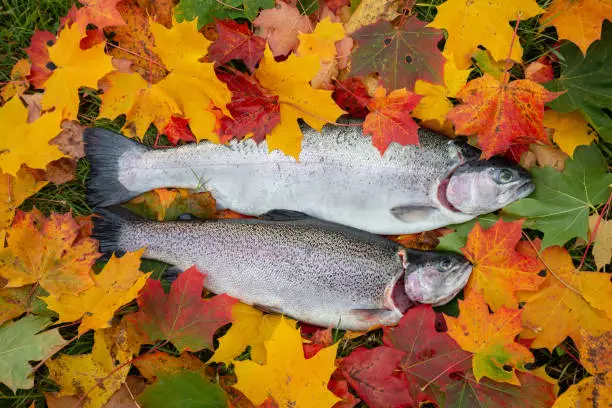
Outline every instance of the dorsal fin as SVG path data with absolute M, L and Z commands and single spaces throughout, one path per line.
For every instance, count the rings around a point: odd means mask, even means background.
M 314 219 L 314 218 L 304 213 L 296 211 L 280 209 L 275 209 L 267 212 L 257 217 L 262 220 L 275 221 L 294 221 L 301 220 Z

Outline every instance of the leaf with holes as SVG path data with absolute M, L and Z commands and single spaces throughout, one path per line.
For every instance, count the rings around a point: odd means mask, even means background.
M 413 110 L 420 100 L 421 96 L 411 93 L 405 89 L 401 89 L 393 91 L 387 95 L 384 88 L 380 87 L 376 90 L 374 98 L 369 102 L 368 107 L 370 113 L 366 116 L 363 126 L 364 134 L 372 134 L 372 144 L 383 154 L 392 142 L 396 142 L 402 145 L 415 144 L 419 143 L 418 131 L 419 127 L 407 113 Z
M 391 90 L 402 88 L 413 89 L 415 84 L 418 79 L 435 84 L 443 84 L 443 69 L 445 58 L 437 47 L 437 43 L 444 37 L 441 30 L 425 27 L 426 23 L 420 21 L 413 15 L 407 19 L 402 25 L 396 28 L 388 21 L 382 20 L 358 30 L 351 36 L 356 40 L 358 47 L 351 57 L 350 76 L 366 76 L 373 72 L 379 73 L 382 85 Z
M 117 3 L 122 0 L 78 0 L 85 6 L 77 9 L 75 22 L 80 29 L 82 34 L 85 34 L 88 24 L 93 24 L 99 29 L 109 26 L 121 26 L 126 24 L 117 8 Z
M 224 294 L 218 295 L 211 299 L 202 299 L 203 282 L 206 276 L 193 267 L 179 274 L 178 279 L 173 283 L 169 294 L 165 295 L 160 282 L 156 280 L 148 280 L 142 294 L 137 298 L 140 311 L 127 317 L 142 332 L 150 343 L 160 340 L 167 340 L 173 343 L 179 351 L 198 351 L 204 348 L 213 349 L 213 335 L 217 329 L 231 321 L 231 307 L 238 301 Z

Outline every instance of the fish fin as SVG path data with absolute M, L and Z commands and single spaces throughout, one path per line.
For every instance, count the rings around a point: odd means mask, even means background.
M 438 209 L 434 207 L 426 206 L 399 206 L 391 209 L 390 211 L 393 216 L 401 221 L 406 222 L 410 222 L 419 221 L 423 219 L 432 215 L 433 213 L 438 211 Z
M 262 305 L 257 303 L 253 303 L 252 306 L 257 309 L 261 311 L 266 313 L 270 313 L 283 314 L 283 311 L 279 308 L 275 308 L 277 307 Z
M 358 319 L 364 322 L 371 324 L 371 329 L 376 326 L 383 325 L 394 325 L 398 322 L 402 315 L 401 313 L 395 310 L 385 309 L 352 309 L 349 314 Z
M 117 207 L 110 207 L 108 208 L 95 208 L 93 211 L 97 216 L 92 217 L 94 226 L 92 236 L 95 239 L 99 241 L 99 248 L 100 252 L 106 252 L 117 251 L 120 249 L 118 243 L 119 236 L 122 226 L 128 222 L 136 220 L 141 220 L 143 219 L 123 208 Z
M 257 217 L 262 220 L 275 221 L 292 221 L 310 219 L 316 219 L 306 214 L 301 212 L 281 209 L 275 209 L 267 212 Z
M 87 180 L 87 199 L 91 206 L 107 206 L 128 201 L 140 193 L 127 189 L 118 179 L 120 173 L 119 162 L 121 156 L 127 152 L 139 155 L 151 149 L 120 134 L 101 128 L 87 128 L 82 135 L 85 143 L 85 154 L 90 164 L 90 170 Z

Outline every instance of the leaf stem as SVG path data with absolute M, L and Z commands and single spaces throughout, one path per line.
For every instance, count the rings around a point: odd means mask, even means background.
M 504 76 L 502 82 L 503 84 L 507 84 L 508 82 L 509 73 L 511 57 L 514 44 L 517 38 L 518 27 L 520 22 L 520 13 L 517 13 L 517 18 L 511 42 L 507 59 L 506 59 Z

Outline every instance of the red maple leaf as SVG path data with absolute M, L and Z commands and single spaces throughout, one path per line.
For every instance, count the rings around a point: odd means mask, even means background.
M 173 284 L 168 295 L 164 293 L 161 283 L 157 280 L 149 279 L 137 300 L 140 311 L 127 317 L 150 342 L 161 340 L 168 340 L 174 344 L 179 351 L 196 351 L 206 348 L 213 349 L 213 335 L 218 328 L 232 321 L 231 309 L 237 300 L 225 294 L 218 295 L 209 299 L 202 299 L 202 292 L 205 275 L 198 271 L 195 266 L 183 272 Z
M 393 91 L 387 95 L 384 88 L 380 87 L 376 91 L 375 96 L 367 106 L 371 112 L 367 115 L 363 125 L 364 134 L 372 134 L 372 144 L 383 154 L 391 142 L 396 142 L 402 145 L 412 144 L 419 145 L 418 131 L 419 127 L 410 116 L 409 112 L 414 109 L 422 97 L 412 93 L 403 88 Z
M 539 142 L 551 144 L 544 131 L 543 123 L 544 104 L 551 101 L 557 97 L 560 93 L 550 92 L 540 85 L 530 80 L 517 80 L 507 83 L 499 81 L 490 75 L 486 74 L 471 81 L 457 94 L 457 98 L 461 100 L 462 104 L 455 107 L 446 116 L 454 123 L 457 134 L 470 135 L 476 135 L 482 150 L 482 158 L 488 159 L 493 155 L 506 152 L 512 145 Z
M 211 60 L 217 61 L 221 65 L 225 64 L 234 59 L 242 59 L 252 73 L 256 65 L 263 56 L 265 45 L 265 39 L 253 34 L 246 24 L 240 24 L 232 20 L 217 20 L 216 25 L 218 37 L 208 49 L 208 55 Z
M 57 37 L 52 33 L 48 31 L 42 31 L 36 30 L 31 39 L 31 43 L 29 47 L 25 49 L 32 63 L 30 74 L 27 79 L 37 88 L 42 88 L 46 81 L 50 76 L 54 67 L 53 65 L 48 65 L 50 62 L 48 50 L 48 47 L 54 45 Z
M 334 90 L 332 94 L 332 97 L 337 104 L 344 110 L 354 117 L 363 118 L 369 113 L 367 106 L 370 102 L 372 98 L 369 95 L 367 89 L 363 83 L 361 78 L 350 78 L 341 82 L 337 82 Z
M 384 327 L 383 346 L 372 349 L 359 348 L 343 360 L 340 368 L 352 387 L 371 407 L 410 407 L 424 401 L 434 401 L 440 406 L 446 400 L 446 406 L 462 406 L 547 407 L 551 406 L 555 398 L 553 385 L 538 377 L 527 373 L 516 373 L 523 387 L 503 383 L 499 383 L 483 377 L 480 382 L 476 382 L 472 369 L 472 354 L 461 349 L 455 341 L 445 332 L 446 328 L 443 319 L 440 319 L 429 305 L 421 305 L 408 311 L 396 328 Z
M 168 139 L 173 145 L 177 145 L 178 142 L 182 140 L 188 142 L 195 142 L 196 138 L 191 131 L 188 126 L 189 120 L 184 118 L 175 116 L 171 116 L 170 122 L 165 126 L 162 132 L 166 135 Z
M 238 72 L 231 74 L 218 72 L 218 78 L 226 83 L 232 94 L 232 102 L 227 107 L 234 119 L 224 118 L 220 134 L 221 142 L 225 143 L 234 137 L 240 139 L 253 132 L 253 139 L 258 143 L 264 140 L 266 135 L 281 121 L 279 100 L 278 96 L 269 94 L 260 86 L 256 79 Z

